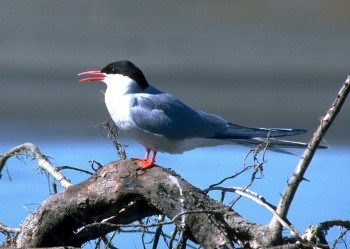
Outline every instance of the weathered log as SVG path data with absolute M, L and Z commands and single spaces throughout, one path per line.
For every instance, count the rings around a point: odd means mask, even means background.
M 199 189 L 194 187 L 172 171 L 161 167 L 154 167 L 145 171 L 141 170 L 131 161 L 124 160 L 110 163 L 96 172 L 93 176 L 81 183 L 70 187 L 52 196 L 41 204 L 35 212 L 28 216 L 21 226 L 21 231 L 17 240 L 17 246 L 40 247 L 67 246 L 79 246 L 89 240 L 97 238 L 113 230 L 117 230 L 120 224 L 129 224 L 148 216 L 161 213 L 174 220 L 176 226 L 180 229 L 184 229 L 192 240 L 206 248 L 232 248 L 233 241 L 253 247 L 269 246 L 269 237 L 270 229 L 266 226 L 259 225 L 248 221 L 226 206 L 211 199 Z

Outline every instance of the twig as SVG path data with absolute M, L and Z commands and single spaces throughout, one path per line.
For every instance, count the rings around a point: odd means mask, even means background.
M 102 236 L 101 238 L 102 240 L 105 244 L 106 248 L 113 249 L 118 249 L 118 248 L 114 246 L 111 242 L 115 234 L 115 233 L 114 234 L 111 238 L 108 238 L 106 234 L 106 236 Z
M 350 230 L 350 221 L 348 220 L 342 220 L 336 219 L 334 220 L 330 220 L 323 222 L 320 223 L 315 226 L 310 226 L 304 234 L 303 239 L 309 242 L 320 243 L 327 243 L 325 240 L 324 235 L 329 229 L 335 226 L 343 227 L 348 230 Z
M 100 222 L 96 222 L 89 224 L 84 227 L 84 229 L 88 229 L 92 227 L 99 226 L 99 227 L 104 226 L 108 226 L 114 228 L 128 227 L 135 228 L 146 228 L 155 227 L 174 224 L 176 220 L 185 215 L 189 214 L 200 213 L 217 214 L 222 213 L 221 211 L 209 210 L 192 210 L 190 211 L 186 211 L 179 213 L 173 217 L 173 218 L 168 221 L 158 222 L 157 223 L 145 224 L 141 223 L 137 224 L 117 224 L 111 223 L 107 221 Z
M 185 249 L 186 247 L 187 240 L 187 236 L 185 234 L 185 230 L 183 229 L 181 229 L 179 233 L 178 243 L 175 248 L 176 249 Z
M 93 173 L 89 171 L 74 167 L 70 166 L 59 166 L 55 168 L 57 169 L 56 170 L 60 171 L 66 169 L 74 170 L 77 171 L 91 175 L 93 175 Z
M 258 204 L 263 206 L 269 211 L 273 214 L 283 227 L 285 227 L 290 233 L 297 241 L 302 242 L 302 239 L 299 233 L 290 223 L 290 222 L 286 221 L 280 217 L 276 211 L 274 206 L 266 201 L 264 197 L 259 194 L 249 190 L 249 189 L 245 188 L 235 187 L 214 187 L 209 190 L 219 190 L 229 192 L 233 192 L 239 195 L 247 198 L 257 203 Z
M 18 228 L 11 228 L 1 223 L 0 224 L 0 232 L 3 232 L 11 234 L 16 234 L 20 232 L 20 229 Z
M 139 229 L 133 229 L 129 230 L 119 229 L 119 232 L 122 233 L 146 233 L 151 235 L 155 235 L 155 232 L 153 231 L 146 231 Z M 174 231 L 175 232 L 172 232 L 171 236 L 167 235 L 168 234 L 163 234 L 163 236 L 171 241 L 172 240 L 173 242 L 168 244 L 170 245 L 167 247 L 170 249 L 173 249 L 172 243 L 175 241 L 179 241 L 177 240 L 179 239 L 175 238 L 178 230 L 177 229 L 176 225 Z M 191 248 L 195 249 L 198 248 L 198 247 L 187 244 L 187 248 Z
M 348 229 L 345 229 L 345 232 L 341 227 L 340 232 L 337 238 L 333 241 L 332 246 L 331 248 L 333 249 L 337 248 L 337 245 L 343 243 L 345 246 L 345 248 L 348 248 L 346 242 L 346 236 L 349 231 Z
M 350 77 L 349 75 L 339 92 L 335 100 L 330 108 L 327 112 L 325 116 L 320 119 L 320 124 L 309 143 L 302 156 L 292 175 L 276 209 L 277 212 L 282 219 L 285 219 L 287 215 L 289 209 L 299 185 L 303 179 L 306 171 L 318 147 L 324 136 L 339 112 L 350 90 Z M 269 225 L 274 232 L 273 238 L 278 239 L 282 231 L 282 227 L 276 216 L 274 216 L 271 221 Z
M 148 242 L 146 242 L 146 235 L 148 231 L 148 228 L 147 227 L 143 227 L 142 230 L 141 238 L 143 249 L 146 249 L 146 244 L 150 244 L 152 241 L 154 239 L 150 239 L 152 240 Z M 143 220 L 139 220 L 139 224 L 146 225 L 144 224 L 149 224 L 150 218 L 151 217 L 146 217 L 145 219 L 145 223 Z
M 89 162 L 90 164 L 90 168 L 91 166 L 92 170 L 96 172 L 97 170 L 103 167 L 104 166 L 100 163 L 94 160 L 90 160 Z M 96 163 L 97 167 L 96 169 L 94 165 L 95 165 Z
M 252 166 L 253 170 L 250 181 L 242 190 L 244 192 L 250 187 L 251 187 L 256 178 L 256 174 L 260 171 L 262 176 L 263 166 L 266 162 L 265 157 L 266 152 L 270 142 L 270 133 L 268 133 L 267 140 L 264 142 L 258 145 L 253 152 L 253 160 L 254 162 Z M 235 205 L 242 195 L 239 196 L 239 197 L 234 200 L 230 203 L 230 208 L 231 208 Z M 259 162 L 258 155 L 261 151 L 262 150 L 263 151 L 262 158 L 262 162 Z M 249 154 L 252 150 L 251 150 L 245 158 L 244 161 L 244 165 L 246 160 Z
M 154 240 L 152 248 L 155 249 L 157 248 L 160 236 L 162 232 L 162 225 L 159 225 L 156 230 L 155 237 L 154 235 Z M 158 218 L 158 222 L 163 222 L 165 217 L 164 215 L 159 215 Z
M 37 146 L 31 143 L 25 143 L 20 145 L 13 148 L 6 153 L 0 157 L 0 174 L 6 162 L 10 157 L 18 155 L 19 153 L 31 151 L 34 159 L 35 158 L 37 160 L 39 168 L 44 170 L 50 174 L 54 179 L 58 181 L 63 188 L 67 188 L 71 186 L 73 186 L 72 185 L 68 179 L 62 174 L 53 167 L 50 161 L 47 156 L 45 156 L 42 154 Z
M 102 123 L 102 127 L 106 130 L 107 130 L 107 135 L 109 139 L 113 142 L 114 146 L 117 151 L 118 155 L 119 155 L 120 159 L 125 160 L 127 157 L 126 158 L 125 147 L 127 147 L 121 144 L 120 143 L 118 138 L 119 136 L 119 132 L 118 128 L 113 121 L 114 120 L 108 119 L 110 120 L 107 120 Z
M 267 136 L 267 140 L 261 143 L 254 149 L 250 149 L 249 151 L 245 156 L 243 160 L 243 165 L 244 167 L 238 172 L 237 172 L 231 176 L 226 177 L 218 182 L 211 185 L 206 189 L 211 189 L 211 188 L 219 185 L 230 179 L 236 178 L 238 176 L 242 174 L 248 170 L 252 168 L 254 168 L 254 172 L 257 172 L 258 169 L 261 168 L 264 163 L 266 163 L 265 157 L 266 151 L 269 145 L 270 141 L 270 132 Z M 254 161 L 253 165 L 249 165 L 249 166 L 246 165 L 246 161 L 248 157 L 248 156 L 253 153 L 253 161 Z M 262 150 L 263 152 L 262 159 L 262 163 L 259 163 L 257 156 Z M 251 180 L 255 177 L 256 173 L 255 174 L 253 173 Z M 247 188 L 253 183 L 251 182 L 249 186 Z M 205 192 L 208 190 L 202 190 Z M 258 163 L 258 165 L 255 164 Z
M 178 230 L 177 226 L 175 226 L 170 238 L 169 243 L 169 244 L 168 248 L 171 249 L 173 248 L 173 243 L 176 238 L 175 238 L 178 231 Z
M 252 186 L 253 182 L 257 179 L 256 174 L 260 171 L 262 176 L 263 166 L 267 161 L 265 158 L 265 155 L 268 147 L 270 143 L 270 133 L 269 133 L 266 140 L 258 145 L 255 149 L 250 149 L 249 151 L 244 158 L 243 163 L 243 168 L 241 171 L 237 172 L 233 175 L 225 178 L 220 181 L 217 183 L 210 185 L 207 189 L 203 190 L 206 193 L 211 190 L 215 187 L 221 184 L 227 180 L 230 179 L 234 178 L 242 174 L 246 171 L 252 168 L 253 168 L 253 172 L 251 176 L 250 181 L 242 190 L 243 192 L 247 189 Z M 251 153 L 253 157 L 253 165 L 251 165 L 247 166 L 246 160 Z M 232 208 L 242 196 L 240 194 L 237 198 L 230 203 L 229 207 Z M 220 193 L 222 194 L 220 202 L 223 202 L 225 197 L 225 190 Z M 258 158 L 258 156 L 261 151 L 262 153 L 262 163 Z
M 21 230 L 18 228 L 11 228 L 1 223 L 0 224 L 0 233 L 2 233 L 6 237 L 2 245 L 0 245 L 1 248 L 5 247 L 7 248 L 6 246 L 13 248 L 16 244 L 16 240 Z
M 226 177 L 218 182 L 211 185 L 206 189 L 202 191 L 206 192 L 205 193 L 207 193 L 207 191 L 213 187 L 215 187 L 221 184 L 230 179 L 232 179 L 240 175 L 246 171 L 253 167 L 254 166 L 244 166 L 244 168 L 240 171 L 235 173 L 234 175 Z

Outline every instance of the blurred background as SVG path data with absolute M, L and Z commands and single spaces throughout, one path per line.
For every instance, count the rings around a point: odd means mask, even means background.
M 349 63 L 350 49 L 350 5 L 349 1 L 256 1 L 184 1 L 180 2 L 162 1 L 2 1 L 0 11 L 0 72 L 1 76 L 0 137 L 11 140 L 15 137 L 34 139 L 38 133 L 50 140 L 57 136 L 82 137 L 99 135 L 94 127 L 108 116 L 101 92 L 106 87 L 102 84 L 79 84 L 77 73 L 90 69 L 100 69 L 110 62 L 125 59 L 131 60 L 143 70 L 149 82 L 162 90 L 171 92 L 193 107 L 219 114 L 234 123 L 250 126 L 295 127 L 313 131 L 350 71 Z M 349 143 L 350 125 L 350 107 L 348 103 L 327 136 L 329 143 Z
M 112 145 L 99 125 L 109 117 L 103 99 L 105 87 L 102 83 L 79 83 L 77 74 L 83 71 L 103 68 L 108 63 L 125 59 L 132 61 L 141 68 L 150 83 L 160 89 L 174 94 L 190 106 L 220 115 L 232 122 L 247 126 L 266 127 L 305 128 L 311 132 L 295 139 L 307 142 L 319 123 L 319 118 L 325 114 L 350 71 L 350 2 L 345 0 L 273 1 L 115 1 L 25 1 L 13 0 L 0 2 L 0 154 L 16 145 L 29 141 L 38 145 L 44 153 L 54 157 L 57 165 L 64 164 L 86 168 L 91 158 L 104 163 L 117 159 Z M 348 192 L 350 125 L 350 105 L 348 100 L 325 138 L 332 149 L 324 151 L 316 159 L 312 184 L 303 190 L 306 195 L 300 195 L 291 218 L 301 230 L 323 219 L 341 217 L 349 218 L 348 203 L 350 196 Z M 208 148 L 176 156 L 164 155 L 158 156 L 159 163 L 172 168 L 197 186 L 204 187 L 228 174 L 227 163 L 241 162 L 247 149 L 215 150 Z M 0 183 L 0 197 L 13 201 L 0 204 L 0 221 L 16 227 L 28 213 L 21 206 L 30 203 L 38 203 L 47 197 L 47 188 L 42 195 L 38 192 L 46 182 L 41 175 L 33 179 L 33 167 L 27 172 L 21 161 L 11 160 L 10 172 L 13 178 L 13 183 L 5 176 Z M 278 165 L 265 174 L 264 184 L 255 190 L 276 203 L 285 183 L 298 159 L 272 154 L 270 162 Z M 126 150 L 133 156 L 142 156 L 144 152 L 142 147 L 127 141 L 131 146 Z M 195 176 L 211 170 L 210 163 L 216 164 L 216 175 L 210 174 L 200 179 Z M 303 210 L 306 214 L 309 207 L 311 220 L 301 218 L 297 210 Z M 325 185 L 332 186 L 331 181 L 343 191 L 317 188 Z M 74 175 L 76 182 L 87 176 Z M 35 191 L 27 188 L 29 178 Z M 305 199 L 309 203 L 315 203 L 316 208 L 306 205 Z M 243 207 L 239 212 L 253 214 Z M 329 200 L 329 208 L 324 206 L 324 199 Z M 257 214 L 258 222 L 267 222 Z M 204 155 L 211 158 L 202 162 Z M 290 166 L 280 167 L 288 161 Z

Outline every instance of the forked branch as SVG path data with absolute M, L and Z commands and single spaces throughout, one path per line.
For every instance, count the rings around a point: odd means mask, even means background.
M 318 243 L 322 243 L 326 244 L 327 242 L 325 238 L 325 235 L 329 229 L 336 226 L 345 228 L 347 232 L 348 231 L 350 230 L 350 222 L 349 220 L 345 220 L 333 219 L 335 220 L 331 220 L 325 221 L 320 223 L 315 226 L 310 226 L 304 234 L 303 237 L 304 240 L 309 242 Z
M 319 126 L 313 135 L 307 147 L 302 155 L 300 160 L 293 173 L 283 194 L 277 207 L 276 211 L 282 219 L 285 219 L 299 185 L 304 178 L 304 175 L 319 145 L 332 123 L 341 109 L 350 90 L 350 77 L 349 75 L 339 92 L 336 98 L 327 112 L 325 116 L 320 119 L 320 124 Z M 271 221 L 269 225 L 274 232 L 274 238 L 276 241 L 280 239 L 282 228 L 282 226 L 275 215 Z
M 71 182 L 60 172 L 53 167 L 49 159 L 40 152 L 39 148 L 35 145 L 31 143 L 25 143 L 20 145 L 13 148 L 4 154 L 0 156 L 0 177 L 1 175 L 2 170 L 4 167 L 6 162 L 10 157 L 17 156 L 21 154 L 26 154 L 24 155 L 28 156 L 28 152 L 31 152 L 33 157 L 37 160 L 39 168 L 49 173 L 54 179 L 58 181 L 63 188 L 67 188 L 71 186 L 72 186 Z

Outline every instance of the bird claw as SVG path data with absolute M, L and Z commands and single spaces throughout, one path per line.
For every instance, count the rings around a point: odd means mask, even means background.
M 154 162 L 151 161 L 153 160 L 142 159 L 136 158 L 132 158 L 133 161 L 138 161 L 137 164 L 141 169 L 145 170 L 154 166 Z
M 143 169 L 144 170 L 145 170 L 154 166 L 154 162 L 153 162 L 150 160 L 144 160 L 140 161 L 136 164 Z

